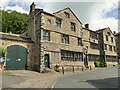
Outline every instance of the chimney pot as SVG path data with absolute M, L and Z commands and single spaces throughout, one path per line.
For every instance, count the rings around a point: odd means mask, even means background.
M 89 24 L 85 24 L 85 28 L 89 29 Z

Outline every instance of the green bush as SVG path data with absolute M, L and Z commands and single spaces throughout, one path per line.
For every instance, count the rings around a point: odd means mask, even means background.
M 99 67 L 99 62 L 94 62 L 95 67 Z
M 0 56 L 1 54 L 3 58 L 7 52 L 3 47 L 0 47 Z
M 107 67 L 107 63 L 105 61 L 104 63 L 104 67 Z
M 104 63 L 103 62 L 99 62 L 99 65 L 100 67 L 104 67 Z
M 107 63 L 105 62 L 94 62 L 95 67 L 107 67 Z

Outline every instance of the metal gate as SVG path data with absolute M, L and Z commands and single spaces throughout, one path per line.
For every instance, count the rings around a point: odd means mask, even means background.
M 15 45 L 7 47 L 7 53 L 6 66 L 6 70 L 25 70 L 26 69 L 27 61 L 27 49 L 21 46 L 17 45 Z

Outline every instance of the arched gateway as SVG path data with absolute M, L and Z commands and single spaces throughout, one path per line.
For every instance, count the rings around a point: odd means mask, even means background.
M 7 48 L 7 54 L 6 65 L 5 69 L 8 70 L 25 70 L 27 65 L 27 49 L 25 47 L 18 45 L 13 45 L 8 47 Z

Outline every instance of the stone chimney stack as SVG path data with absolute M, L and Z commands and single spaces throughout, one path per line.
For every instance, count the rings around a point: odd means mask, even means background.
M 113 31 L 113 34 L 116 34 L 116 31 Z
M 85 28 L 89 29 L 89 24 L 85 24 Z
M 34 16 L 35 12 L 35 6 L 34 2 L 33 2 L 30 7 L 30 16 Z

